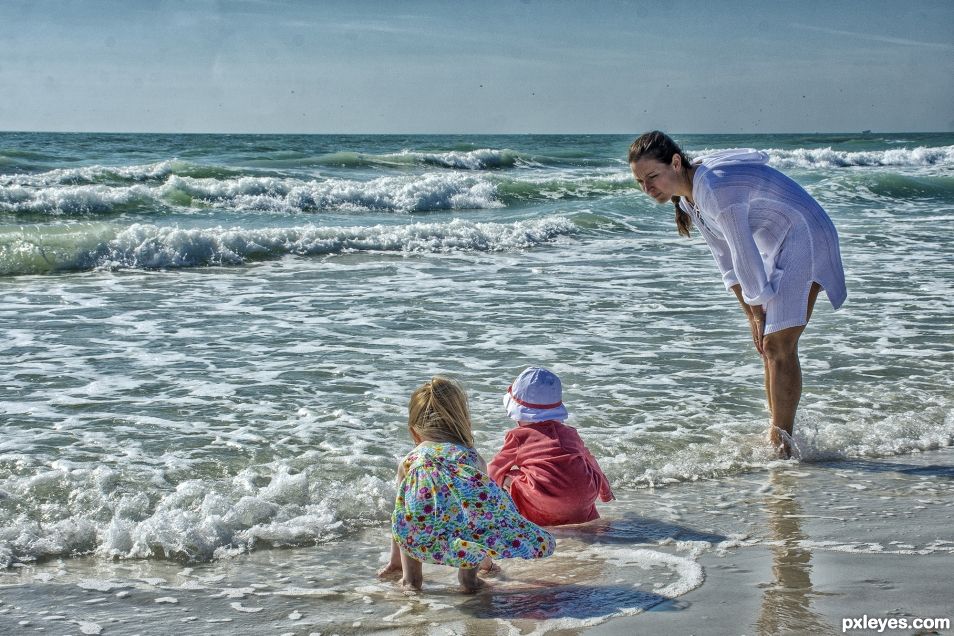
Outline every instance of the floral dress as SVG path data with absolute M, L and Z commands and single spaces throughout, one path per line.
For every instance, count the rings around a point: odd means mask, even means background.
M 551 534 L 520 515 L 509 495 L 479 469 L 480 459 L 475 449 L 453 443 L 424 441 L 404 458 L 405 477 L 399 486 L 392 518 L 392 535 L 404 551 L 419 561 L 463 568 L 478 567 L 485 557 L 534 559 L 549 556 L 554 551 L 555 541 Z

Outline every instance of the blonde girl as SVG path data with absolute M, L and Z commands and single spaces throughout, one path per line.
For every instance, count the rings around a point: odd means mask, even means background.
M 450 378 L 435 376 L 413 392 L 409 406 L 408 430 L 416 446 L 399 464 L 397 475 L 397 493 L 392 520 L 392 545 L 389 563 L 378 573 L 381 578 L 396 578 L 400 573 L 402 586 L 420 590 L 423 584 L 422 562 L 458 567 L 458 578 L 464 592 L 473 593 L 484 584 L 477 577 L 478 568 L 491 569 L 493 558 L 543 558 L 553 553 L 555 541 L 549 533 L 520 515 L 509 496 L 487 474 L 487 465 L 474 448 L 470 415 L 465 392 L 459 383 Z

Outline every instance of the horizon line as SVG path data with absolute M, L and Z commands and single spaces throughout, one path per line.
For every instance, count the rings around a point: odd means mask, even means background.
M 108 135 L 185 135 L 202 136 L 223 135 L 246 136 L 455 136 L 610 136 L 628 136 L 643 134 L 631 131 L 625 132 L 246 132 L 153 131 L 116 130 L 16 130 L 0 129 L 0 134 L 62 134 L 66 135 L 81 134 Z M 668 130 L 666 134 L 681 135 L 861 135 L 908 134 L 952 134 L 954 130 L 877 130 L 865 129 L 851 131 L 843 130 L 821 131 L 725 132 L 679 132 Z

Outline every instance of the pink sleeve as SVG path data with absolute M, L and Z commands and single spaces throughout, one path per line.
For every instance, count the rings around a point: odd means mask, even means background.
M 591 471 L 596 483 L 594 484 L 597 488 L 600 499 L 605 502 L 614 499 L 615 497 L 610 487 L 608 480 L 599 465 L 596 459 L 585 445 L 575 428 L 568 426 L 563 426 L 563 439 L 567 442 L 573 445 L 584 458 Z
M 597 479 L 599 492 L 599 496 L 602 501 L 607 502 L 615 498 L 607 478 L 600 467 L 595 457 L 586 448 L 585 453 L 588 463 Z
M 488 465 L 488 472 L 492 479 L 501 485 L 513 466 L 520 464 L 517 461 L 519 446 L 519 442 L 513 434 L 513 431 L 508 431 L 505 436 L 504 444 L 500 451 L 496 454 Z

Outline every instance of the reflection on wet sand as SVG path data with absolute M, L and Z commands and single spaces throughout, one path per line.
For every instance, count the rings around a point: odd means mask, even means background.
M 782 471 L 773 471 L 769 474 L 772 490 L 764 499 L 770 538 L 777 543 L 772 548 L 774 581 L 765 587 L 758 619 L 756 625 L 759 634 L 767 635 L 788 634 L 823 634 L 832 632 L 832 626 L 811 611 L 811 600 L 814 596 L 811 579 L 811 552 L 799 544 L 806 538 L 800 527 L 800 509 L 795 498 L 797 490 L 797 478 Z

